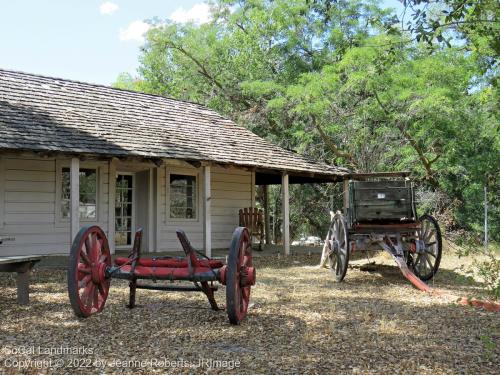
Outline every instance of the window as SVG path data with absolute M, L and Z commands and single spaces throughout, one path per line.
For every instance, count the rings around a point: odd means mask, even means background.
M 188 175 L 170 174 L 170 218 L 191 219 L 196 219 L 196 200 L 197 193 L 196 180 L 196 176 Z
M 97 220 L 97 169 L 87 169 L 81 168 L 79 172 L 80 193 L 79 202 L 79 215 L 81 220 L 86 220 L 88 221 Z M 70 191 L 70 168 L 62 168 L 62 178 L 61 201 L 61 217 L 65 219 L 70 218 L 70 206 L 71 202 Z

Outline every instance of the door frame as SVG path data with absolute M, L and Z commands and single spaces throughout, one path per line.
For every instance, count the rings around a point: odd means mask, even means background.
M 120 231 L 116 231 L 116 223 L 117 217 L 115 212 L 115 221 L 113 224 L 115 228 L 115 250 L 128 250 L 132 249 L 133 245 L 134 239 L 136 220 L 136 172 L 120 171 L 116 170 L 116 181 L 120 175 L 132 176 L 132 202 L 131 233 L 131 245 L 116 245 L 116 233 Z M 117 192 L 118 186 L 115 180 L 115 198 Z M 115 211 L 116 209 L 116 200 L 115 202 Z

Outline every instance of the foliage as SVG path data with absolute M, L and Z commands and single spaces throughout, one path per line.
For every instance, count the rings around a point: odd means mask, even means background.
M 439 1 L 429 0 L 403 0 L 405 11 L 401 18 L 402 25 L 410 30 L 418 41 L 422 40 L 432 46 L 436 43 L 444 43 L 449 46 L 453 43 L 459 43 L 464 44 L 466 49 L 474 53 L 478 58 L 484 69 L 493 69 L 498 68 L 498 57 L 500 53 L 500 23 L 498 19 L 499 5 L 498 0 L 443 0 Z M 411 19 L 404 19 L 408 13 Z
M 500 220 L 498 186 L 500 143 L 498 113 L 498 89 L 496 85 L 497 11 L 485 0 L 479 2 L 444 0 L 430 8 L 425 0 L 406 1 L 413 22 L 403 22 L 402 28 L 392 10 L 381 8 L 375 0 L 322 0 L 218 0 L 211 3 L 212 21 L 201 25 L 155 20 L 141 51 L 139 77 L 121 76 L 116 86 L 200 102 L 226 115 L 260 135 L 284 147 L 316 159 L 362 171 L 410 170 L 424 189 L 444 198 L 440 211 L 449 215 L 447 222 L 451 228 L 463 228 L 481 235 L 483 187 L 487 185 L 489 191 L 491 236 L 498 241 L 500 233 Z M 338 187 L 305 185 L 291 188 L 292 213 L 292 233 L 323 233 L 328 217 L 330 195 L 337 199 Z M 274 189 L 271 212 L 278 214 L 280 210 L 279 190 Z M 454 43 L 446 43 L 444 38 L 455 38 Z M 493 21 L 481 22 L 483 16 Z

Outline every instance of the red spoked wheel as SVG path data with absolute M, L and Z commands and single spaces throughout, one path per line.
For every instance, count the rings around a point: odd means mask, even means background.
M 105 234 L 99 226 L 86 226 L 79 231 L 72 244 L 67 274 L 68 288 L 68 292 L 71 305 L 76 315 L 80 317 L 87 317 L 103 310 L 108 295 L 110 284 L 110 279 L 106 277 L 106 269 L 111 266 L 111 258 L 108 241 Z
M 227 312 L 230 323 L 237 325 L 244 319 L 247 313 L 250 298 L 251 286 L 255 284 L 255 269 L 252 262 L 252 253 L 250 236 L 247 228 L 243 227 L 238 227 L 233 234 L 230 247 L 230 251 L 225 275 Z

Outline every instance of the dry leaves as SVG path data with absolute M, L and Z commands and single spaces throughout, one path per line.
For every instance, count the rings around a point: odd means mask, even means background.
M 103 313 L 83 320 L 74 317 L 67 297 L 65 271 L 37 269 L 32 278 L 31 305 L 23 308 L 15 303 L 15 283 L 13 275 L 0 273 L 0 372 L 18 374 L 9 360 L 64 360 L 63 368 L 53 369 L 28 367 L 20 372 L 29 374 L 50 373 L 76 373 L 70 365 L 86 365 L 76 372 L 101 374 L 120 373 L 237 373 L 310 374 L 339 373 L 372 374 L 498 373 L 500 354 L 500 318 L 498 314 L 460 306 L 415 290 L 399 273 L 396 267 L 387 265 L 372 267 L 370 272 L 360 270 L 359 264 L 367 261 L 353 261 L 344 283 L 336 284 L 328 270 L 315 268 L 320 256 L 301 255 L 287 258 L 265 257 L 257 259 L 257 285 L 252 291 L 252 307 L 246 320 L 238 327 L 229 325 L 224 311 L 212 312 L 203 294 L 138 290 L 138 307 L 130 311 L 125 306 L 128 295 L 127 281 L 112 280 L 110 295 Z M 464 281 L 445 265 L 435 279 L 435 286 L 457 292 L 478 291 L 482 286 L 472 281 Z M 13 353 L 30 347 L 45 349 L 65 347 L 92 349 L 92 354 L 67 354 Z M 225 291 L 222 286 L 216 296 L 221 305 L 225 305 Z M 136 360 L 128 367 L 110 366 L 117 361 Z M 194 367 L 171 367 L 176 360 L 179 365 L 190 365 Z M 215 361 L 227 361 L 222 369 Z M 233 365 L 239 360 L 239 368 L 227 369 Z M 376 261 L 389 264 L 382 256 Z M 98 367 L 106 361 L 107 367 Z

